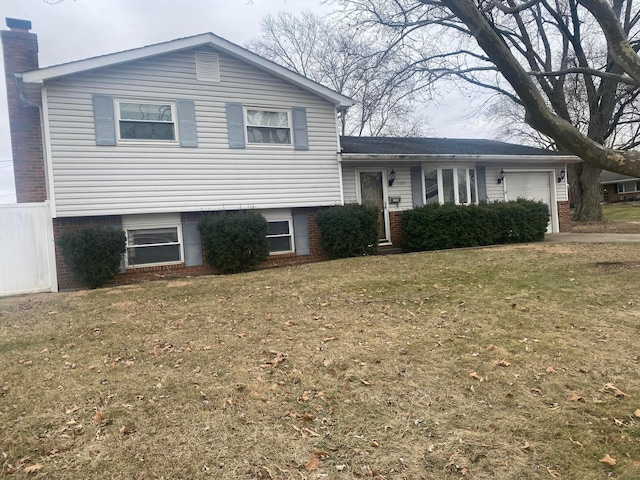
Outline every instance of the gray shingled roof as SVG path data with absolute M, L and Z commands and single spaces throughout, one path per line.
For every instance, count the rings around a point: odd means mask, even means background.
M 600 177 L 600 183 L 604 184 L 607 183 L 615 183 L 628 180 L 636 180 L 637 178 L 613 172 L 607 171 L 602 171 Z
M 472 155 L 562 155 L 557 152 L 538 148 L 484 139 L 418 138 L 380 137 L 365 137 L 341 136 L 342 153 L 363 154 L 384 154 L 407 155 L 411 154 Z

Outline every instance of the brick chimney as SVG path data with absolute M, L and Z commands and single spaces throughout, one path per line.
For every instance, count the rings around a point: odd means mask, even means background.
M 47 199 L 45 166 L 43 153 L 42 132 L 40 120 L 40 110 L 34 105 L 24 101 L 22 89 L 19 80 L 15 74 L 38 69 L 38 51 L 37 36 L 29 31 L 31 27 L 31 21 L 6 18 L 6 24 L 9 29 L 0 31 L 0 38 L 2 43 L 8 104 L 17 203 L 42 202 Z

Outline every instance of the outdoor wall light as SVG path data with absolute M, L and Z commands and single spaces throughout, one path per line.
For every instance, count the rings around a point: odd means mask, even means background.
M 392 169 L 389 174 L 388 184 L 390 188 L 394 183 L 396 178 L 396 173 L 394 169 Z
M 560 183 L 565 179 L 566 173 L 564 169 L 562 169 L 560 173 L 560 176 L 557 178 L 557 182 Z
M 497 180 L 497 184 L 502 184 L 504 180 L 505 174 L 504 170 L 502 168 L 499 174 L 499 178 Z

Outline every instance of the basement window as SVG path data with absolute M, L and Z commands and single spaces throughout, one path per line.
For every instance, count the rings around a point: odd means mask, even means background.
M 179 216 L 170 215 L 150 216 L 135 216 L 123 217 L 123 225 L 126 236 L 126 260 L 127 268 L 135 268 L 183 263 L 183 251 L 182 230 Z
M 275 254 L 290 253 L 294 251 L 293 222 L 290 211 L 267 211 L 262 213 L 267 221 L 267 241 L 270 254 Z

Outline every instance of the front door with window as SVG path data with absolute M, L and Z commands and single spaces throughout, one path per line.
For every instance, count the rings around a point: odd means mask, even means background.
M 379 235 L 379 240 L 381 244 L 390 242 L 389 231 L 389 224 L 386 198 L 385 177 L 385 173 L 381 170 L 375 171 L 358 171 L 359 196 L 359 200 L 362 205 L 369 206 L 377 209 L 378 213 Z

